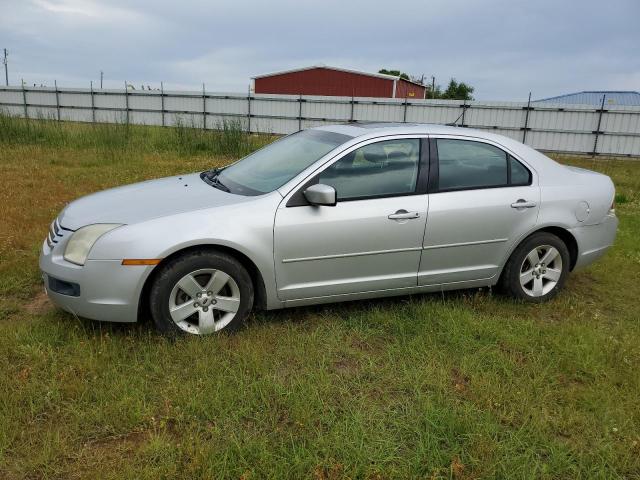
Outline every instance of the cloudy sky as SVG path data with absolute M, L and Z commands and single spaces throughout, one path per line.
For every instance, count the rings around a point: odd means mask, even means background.
M 179 0 L 0 0 L 0 48 L 8 48 L 10 83 L 51 84 L 56 78 L 59 86 L 88 86 L 90 80 L 97 82 L 103 69 L 106 87 L 121 87 L 126 79 L 135 85 L 159 86 L 161 79 L 169 89 L 199 89 L 204 81 L 209 91 L 246 92 L 251 75 L 322 63 L 356 70 L 375 71 L 381 68 L 398 69 L 416 75 L 435 76 L 438 83 L 445 84 L 451 76 L 476 86 L 475 98 L 487 100 L 525 100 L 530 90 L 536 98 L 589 89 L 640 90 L 640 0 L 406 0 L 399 2 L 375 0 L 269 0 L 263 1 Z

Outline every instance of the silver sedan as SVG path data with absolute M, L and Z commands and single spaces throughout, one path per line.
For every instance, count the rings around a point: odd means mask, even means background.
M 570 271 L 595 261 L 613 244 L 618 224 L 614 209 L 614 187 L 609 177 L 591 171 L 561 165 L 534 149 L 506 137 L 468 129 L 430 125 L 373 124 L 328 126 L 306 130 L 285 137 L 225 168 L 149 181 L 92 194 L 69 204 L 52 224 L 42 248 L 40 266 L 48 295 L 58 306 L 81 317 L 114 322 L 132 322 L 149 312 L 160 332 L 202 334 L 239 329 L 253 308 L 273 309 L 330 302 L 495 285 L 519 300 L 542 303 L 558 294 Z

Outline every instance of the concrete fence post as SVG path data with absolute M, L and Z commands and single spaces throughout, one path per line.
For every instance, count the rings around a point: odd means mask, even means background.
M 302 94 L 299 94 L 299 98 L 298 101 L 299 105 L 298 114 L 298 123 L 299 131 L 303 130 L 302 129 L 302 104 L 303 100 L 302 98 Z
M 403 119 L 403 123 L 406 123 L 407 114 L 408 100 L 406 96 L 405 98 L 404 104 Z

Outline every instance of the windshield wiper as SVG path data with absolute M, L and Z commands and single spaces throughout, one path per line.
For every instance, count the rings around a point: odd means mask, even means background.
M 226 192 L 230 192 L 230 189 L 220 181 L 218 177 L 222 169 L 220 168 L 216 168 L 211 170 L 203 172 L 200 175 L 201 179 L 211 186 Z

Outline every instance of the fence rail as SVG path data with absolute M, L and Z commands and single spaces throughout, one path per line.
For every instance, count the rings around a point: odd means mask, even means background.
M 42 87 L 0 87 L 0 108 L 11 115 L 33 118 L 104 123 L 118 122 L 164 126 L 184 124 L 199 128 L 215 129 L 226 119 L 237 119 L 247 131 L 254 133 L 287 134 L 301 129 L 330 123 L 357 122 L 397 122 L 450 124 L 488 130 L 522 141 L 539 150 L 547 151 L 601 155 L 640 156 L 640 106 L 614 106 L 603 103 L 598 106 L 536 104 L 527 102 L 493 102 L 437 100 L 424 100 L 278 95 L 248 95 L 227 93 L 172 91 L 159 90 L 147 91 L 104 89 L 56 88 Z

